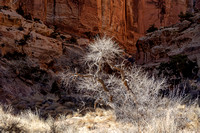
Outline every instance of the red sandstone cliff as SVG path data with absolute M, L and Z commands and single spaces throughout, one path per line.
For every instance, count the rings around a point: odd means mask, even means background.
M 49 25 L 55 25 L 59 30 L 70 33 L 78 35 L 94 35 L 98 33 L 102 33 L 113 36 L 121 43 L 124 44 L 125 48 L 130 52 L 135 52 L 136 48 L 135 43 L 139 37 L 143 36 L 145 32 L 149 27 L 150 25 L 154 24 L 158 27 L 163 26 L 167 26 L 176 23 L 178 20 L 178 14 L 182 11 L 184 12 L 192 7 L 193 0 L 1 0 L 0 5 L 8 5 L 13 8 L 17 9 L 20 5 L 28 15 L 29 12 L 34 18 L 38 18 L 42 20 Z

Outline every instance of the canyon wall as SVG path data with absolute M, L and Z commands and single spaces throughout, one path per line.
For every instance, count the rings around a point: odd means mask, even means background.
M 179 21 L 178 15 L 181 11 L 183 12 L 187 11 L 192 11 L 193 4 L 193 0 L 1 0 L 0 5 L 7 5 L 15 9 L 22 7 L 26 14 L 31 14 L 33 18 L 38 18 L 40 19 L 50 26 L 55 26 L 57 30 L 81 36 L 90 37 L 95 35 L 99 33 L 106 34 L 112 36 L 122 44 L 128 52 L 135 52 L 136 50 L 135 44 L 139 37 L 143 36 L 148 28 L 155 23 L 156 27 L 167 26 L 175 23 Z M 195 1 L 198 3 L 198 0 Z

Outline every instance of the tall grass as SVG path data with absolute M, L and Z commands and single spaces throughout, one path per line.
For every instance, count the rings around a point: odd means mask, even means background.
M 21 133 L 19 132 L 36 133 L 47 133 L 45 132 L 52 133 L 97 133 L 101 132 L 108 133 L 123 133 L 125 132 L 130 133 L 134 133 L 138 132 L 138 128 L 140 128 L 139 131 L 145 133 L 159 133 L 163 132 L 168 133 L 198 133 L 200 130 L 200 111 L 199 107 L 195 106 L 196 105 L 191 106 L 187 106 L 176 104 L 173 106 L 162 108 L 157 108 L 155 111 L 158 113 L 150 118 L 148 121 L 140 120 L 140 127 L 138 127 L 138 123 L 130 123 L 126 122 L 118 121 L 115 114 L 112 110 L 108 110 L 98 109 L 94 112 L 88 112 L 86 115 L 82 116 L 79 114 L 75 114 L 67 116 L 61 116 L 56 119 L 50 117 L 46 120 L 42 120 L 37 114 L 29 111 L 16 115 L 13 115 L 10 111 L 6 111 L 1 108 L 4 106 L 0 106 L 0 132 L 4 133 L 6 132 Z

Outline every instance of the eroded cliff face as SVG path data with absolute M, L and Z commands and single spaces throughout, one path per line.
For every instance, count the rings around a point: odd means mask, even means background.
M 190 59 L 198 64 L 198 68 L 200 68 L 200 13 L 196 13 L 196 14 L 191 16 L 187 18 L 183 21 L 172 26 L 166 28 L 160 29 L 154 32 L 146 34 L 146 36 L 140 38 L 136 44 L 137 48 L 137 64 L 145 65 L 145 66 L 149 67 L 153 66 L 157 66 L 161 63 L 166 62 L 168 62 L 171 57 L 179 55 L 187 55 L 189 59 Z M 200 75 L 200 70 L 199 73 Z
M 47 95 L 46 91 L 50 92 L 52 88 L 52 93 L 58 90 L 57 86 L 52 84 L 58 81 L 56 77 L 62 72 L 68 69 L 74 69 L 79 67 L 81 63 L 77 61 L 85 52 L 82 46 L 89 43 L 89 40 L 84 38 L 79 38 L 73 37 L 68 34 L 56 34 L 52 29 L 47 27 L 42 21 L 38 20 L 37 21 L 25 19 L 15 11 L 6 7 L 0 7 L 0 98 L 1 96 L 0 103 L 12 104 L 16 99 L 19 104 L 20 99 L 28 96 L 29 97 L 33 94 L 41 90 L 44 95 Z M 22 107 L 27 107 L 27 104 L 23 104 Z
M 81 36 L 86 36 L 90 37 L 95 35 L 98 33 L 106 34 L 112 36 L 120 42 L 126 48 L 128 52 L 135 52 L 136 50 L 135 43 L 139 37 L 143 36 L 150 25 L 154 24 L 158 27 L 163 26 L 167 26 L 175 23 L 179 20 L 178 15 L 182 10 L 184 12 L 191 9 L 193 5 L 193 0 L 39 0 L 4 0 L 0 2 L 1 5 L 6 4 L 15 9 L 21 6 L 24 10 L 26 14 L 31 14 L 33 18 L 38 18 L 42 20 L 49 25 L 55 26 L 58 30 Z

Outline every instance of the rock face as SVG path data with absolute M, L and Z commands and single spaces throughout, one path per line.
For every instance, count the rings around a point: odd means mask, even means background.
M 188 11 L 192 10 L 193 0 L 47 0 L 15 0 L 4 0 L 0 2 L 1 5 L 5 4 L 11 7 L 16 9 L 21 6 L 26 14 L 31 14 L 33 18 L 38 18 L 45 22 L 46 24 L 55 26 L 58 30 L 78 35 L 91 37 L 99 33 L 106 34 L 115 38 L 126 48 L 128 52 L 135 52 L 136 50 L 135 43 L 139 37 L 143 36 L 146 31 L 150 25 L 154 24 L 158 27 L 163 26 L 167 26 L 176 23 L 178 20 L 178 15 L 181 11 L 185 12 L 187 9 Z
M 160 29 L 154 32 L 147 34 L 146 36 L 139 39 L 136 45 L 137 47 L 137 63 L 140 64 L 144 64 L 147 66 L 155 66 L 162 62 L 165 62 L 169 61 L 170 57 L 177 55 L 187 55 L 189 59 L 190 59 L 197 62 L 199 69 L 200 67 L 199 59 L 200 57 L 200 13 L 196 13 L 195 15 L 187 18 L 182 22 L 166 28 Z
M 6 103 L 10 103 L 14 99 L 28 96 L 32 94 L 41 90 L 46 91 L 51 88 L 56 76 L 56 74 L 68 68 L 74 69 L 79 65 L 77 59 L 79 56 L 80 58 L 84 51 L 79 45 L 84 45 L 85 43 L 89 43 L 87 39 L 83 38 L 74 38 L 70 35 L 59 34 L 55 32 L 40 21 L 27 20 L 13 10 L 5 8 L 0 10 L 0 98 L 1 96 L 0 102 Z
M 200 12 L 193 14 L 187 14 L 182 16 L 183 21 L 174 25 L 168 27 L 162 28 L 156 31 L 149 33 L 145 36 L 139 39 L 136 44 L 137 48 L 137 52 L 136 63 L 140 65 L 153 74 L 157 77 L 162 78 L 164 77 L 169 85 L 164 91 L 163 95 L 169 96 L 173 93 L 177 96 L 185 95 L 187 100 L 194 99 L 199 97 L 200 87 L 199 76 L 200 78 Z
M 59 41 L 52 38 L 46 37 L 49 36 L 54 31 L 50 29 L 45 25 L 41 23 L 25 20 L 23 17 L 12 10 L 4 10 L 2 9 L 0 13 L 0 25 L 1 23 L 0 30 L 0 40 L 1 48 L 0 46 L 1 55 L 3 56 L 7 54 L 8 53 L 21 52 L 38 59 L 42 62 L 44 63 L 48 62 L 53 59 L 51 58 L 53 57 L 55 58 L 60 56 L 61 54 L 62 56 L 62 43 Z

